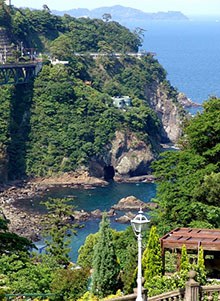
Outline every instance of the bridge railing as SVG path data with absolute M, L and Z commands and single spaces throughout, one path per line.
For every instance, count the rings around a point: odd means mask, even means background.
M 220 300 L 220 285 L 213 285 L 211 286 L 201 286 L 201 299 L 202 301 L 205 300 L 213 301 L 214 300 Z

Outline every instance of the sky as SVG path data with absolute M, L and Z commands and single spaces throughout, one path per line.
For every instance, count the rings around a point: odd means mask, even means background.
M 63 1 L 57 0 L 11 0 L 12 4 L 17 7 L 27 7 L 41 9 L 45 3 L 51 10 L 68 10 L 76 8 L 85 8 L 92 9 L 105 6 L 121 5 L 124 6 L 139 9 L 145 12 L 170 11 L 180 11 L 187 15 L 220 15 L 220 0 L 134 0 L 94 0 L 61 0 Z

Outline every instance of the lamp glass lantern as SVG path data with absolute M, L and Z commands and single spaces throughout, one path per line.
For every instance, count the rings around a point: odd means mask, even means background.
M 135 234 L 137 236 L 142 233 L 146 231 L 147 227 L 147 224 L 151 221 L 149 220 L 148 220 L 146 216 L 143 215 L 143 212 L 140 208 L 140 211 L 139 211 L 137 216 L 133 219 L 131 220 L 131 224 Z

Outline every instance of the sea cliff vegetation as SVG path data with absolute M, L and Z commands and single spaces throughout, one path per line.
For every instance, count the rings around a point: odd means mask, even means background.
M 180 151 L 176 152 L 166 152 L 161 155 L 161 159 L 153 163 L 155 174 L 159 179 L 157 187 L 157 196 L 156 201 L 159 205 L 159 209 L 155 213 L 152 222 L 156 224 L 161 234 L 166 233 L 178 226 L 200 228 L 220 228 L 220 212 L 219 201 L 220 179 L 219 159 L 220 145 L 220 116 L 220 98 L 213 97 L 203 104 L 203 112 L 195 115 L 193 119 L 187 122 L 183 130 L 183 137 L 179 140 Z
M 164 140 L 170 141 L 164 135 L 163 125 L 160 119 L 149 103 L 144 91 L 146 86 L 150 89 L 156 86 L 163 90 L 169 100 L 178 110 L 179 117 L 184 115 L 184 111 L 177 101 L 178 92 L 170 85 L 166 78 L 166 72 L 155 58 L 146 54 L 140 58 L 128 56 L 127 53 L 136 52 L 141 43 L 141 37 L 116 22 L 104 22 L 103 20 L 83 18 L 77 19 L 69 16 L 59 17 L 52 14 L 46 5 L 42 10 L 18 9 L 1 4 L 0 24 L 6 28 L 15 44 L 23 43 L 24 47 L 32 47 L 44 52 L 50 51 L 51 57 L 61 60 L 68 60 L 68 66 L 58 65 L 52 66 L 46 55 L 42 56 L 44 64 L 42 70 L 33 82 L 20 86 L 2 86 L 0 90 L 1 112 L 0 144 L 2 153 L 8 162 L 4 167 L 10 180 L 27 176 L 50 176 L 56 173 L 73 171 L 82 166 L 87 166 L 90 160 L 104 154 L 114 137 L 117 129 L 125 133 L 133 133 L 140 140 L 147 144 L 156 156 L 160 150 L 160 142 Z M 132 106 L 124 110 L 120 110 L 113 105 L 112 96 L 129 95 L 132 99 Z M 120 52 L 120 58 L 111 55 L 94 58 L 90 57 L 91 52 L 110 54 Z M 1 181 L 8 177 L 3 172 Z M 16 53 L 14 60 L 19 59 Z M 74 54 L 81 53 L 80 57 Z

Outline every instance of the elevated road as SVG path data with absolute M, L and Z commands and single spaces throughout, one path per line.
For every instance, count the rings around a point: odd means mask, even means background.
M 32 78 L 36 76 L 41 69 L 42 67 L 42 63 L 40 62 L 36 62 L 38 63 L 17 64 L 4 64 L 0 65 L 0 87 L 1 85 L 14 84 L 24 84 L 29 82 Z

